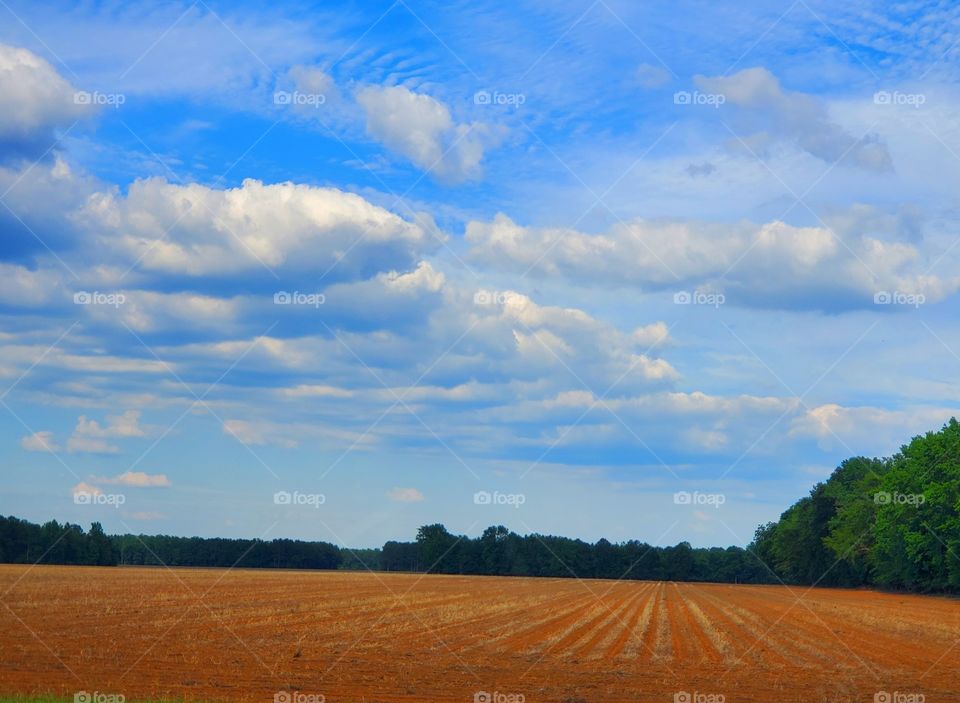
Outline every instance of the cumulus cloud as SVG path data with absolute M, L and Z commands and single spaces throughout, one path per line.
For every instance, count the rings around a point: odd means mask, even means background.
M 929 272 L 929 259 L 918 246 L 868 234 L 869 229 L 846 222 L 837 229 L 823 226 L 797 227 L 783 222 L 722 224 L 695 221 L 641 220 L 617 224 L 604 234 L 590 234 L 576 230 L 522 227 L 501 213 L 491 222 L 470 222 L 465 233 L 472 259 L 490 266 L 522 273 L 529 270 L 541 276 L 562 278 L 581 284 L 637 287 L 644 290 L 707 288 L 725 291 L 728 301 L 751 307 L 838 309 L 872 306 L 876 292 L 889 291 L 923 294 L 928 302 L 940 301 L 960 288 L 960 277 L 942 278 Z
M 938 429 L 953 416 L 957 415 L 956 409 L 937 407 L 919 407 L 904 409 L 891 409 L 872 406 L 844 406 L 837 403 L 826 403 L 808 409 L 791 421 L 789 432 L 790 437 L 815 439 L 820 448 L 826 450 L 850 449 L 878 453 L 882 451 L 892 451 L 903 443 L 909 435 Z M 878 447 L 878 438 L 886 438 L 881 440 Z
M 637 337 L 578 309 L 540 305 L 526 295 L 511 291 L 481 291 L 474 295 L 473 313 L 476 321 L 470 336 L 473 348 L 485 357 L 485 376 L 523 380 L 541 379 L 552 384 L 585 383 L 591 387 L 604 389 L 616 382 L 622 390 L 670 385 L 680 377 L 669 361 L 651 354 L 651 346 L 664 339 L 665 327 L 654 326 L 640 331 Z
M 187 292 L 170 293 L 145 290 L 124 290 L 115 292 L 122 296 L 122 305 L 88 305 L 78 310 L 89 319 L 105 324 L 122 324 L 139 332 L 175 331 L 182 334 L 189 330 L 200 330 L 209 332 L 213 330 L 228 331 L 239 324 L 243 307 L 242 301 L 237 297 L 226 298 Z
M 442 288 L 445 281 L 444 275 L 432 267 L 429 262 L 423 261 L 418 264 L 415 270 L 405 273 L 393 271 L 377 275 L 378 279 L 387 287 L 395 291 L 406 292 L 421 290 L 436 292 Z
M 363 278 L 391 269 L 411 267 L 423 252 L 434 248 L 439 237 L 429 216 L 412 223 L 358 196 L 333 188 L 322 188 L 291 183 L 267 184 L 249 178 L 238 188 L 217 189 L 197 184 L 174 185 L 159 177 L 133 182 L 125 196 L 116 190 L 94 194 L 76 219 L 90 229 L 104 245 L 118 248 L 147 271 L 194 277 L 213 275 L 227 276 L 243 272 L 269 275 L 268 271 L 309 272 L 316 278 L 330 269 L 333 279 Z
M 668 327 L 661 321 L 622 329 L 578 309 L 541 305 L 522 293 L 479 291 L 444 281 L 435 306 L 415 325 L 400 328 L 339 330 L 334 338 L 324 334 L 201 342 L 160 351 L 201 365 L 211 359 L 235 361 L 246 352 L 235 368 L 238 374 L 254 369 L 263 384 L 282 386 L 271 393 L 284 399 L 284 423 L 257 411 L 255 402 L 243 416 L 227 416 L 223 432 L 248 445 L 298 446 L 309 440 L 337 446 L 430 442 L 430 435 L 415 417 L 445 428 L 447 442 L 456 447 L 484 434 L 485 421 L 472 416 L 483 408 L 500 407 L 528 399 L 548 397 L 586 385 L 598 394 L 613 387 L 612 397 L 672 387 L 681 376 L 660 351 L 671 348 Z M 421 282 L 412 288 L 433 287 L 434 276 L 424 266 L 408 276 Z M 393 407 L 397 407 L 368 432 L 371 421 Z M 405 281 L 393 295 L 407 295 L 409 286 Z
M 140 425 L 140 410 L 128 410 L 119 415 L 108 415 L 104 424 L 92 419 L 88 419 L 85 415 L 80 415 L 73 433 L 67 442 L 67 450 L 72 453 L 114 454 L 119 453 L 119 447 L 106 441 L 111 438 L 130 438 L 145 437 L 148 433 L 147 428 Z
M 76 91 L 48 62 L 27 50 L 0 43 L 0 160 L 11 157 L 38 157 L 55 143 L 57 129 L 67 128 L 75 121 L 91 113 L 90 105 L 78 104 L 75 100 Z
M 39 307 L 49 303 L 58 295 L 63 296 L 64 292 L 60 273 L 47 269 L 29 269 L 23 266 L 14 264 L 0 263 L 0 302 L 8 305 L 22 307 Z
M 83 414 L 79 417 L 74 433 L 77 436 L 101 438 L 110 437 L 120 437 L 125 438 L 146 436 L 146 432 L 139 422 L 141 412 L 137 410 L 128 410 L 119 415 L 108 415 L 106 424 L 102 425 L 95 420 L 88 420 Z
M 458 182 L 479 177 L 485 150 L 498 146 L 505 134 L 502 129 L 480 122 L 469 124 L 455 122 L 447 105 L 428 95 L 414 92 L 402 86 L 385 87 L 369 86 L 358 91 L 357 100 L 366 113 L 366 126 L 368 134 L 382 143 L 389 149 L 406 157 L 415 165 L 443 181 Z
M 430 384 L 436 396 L 447 400 L 482 398 L 489 392 L 473 386 L 513 379 L 525 382 L 536 380 L 551 387 L 578 381 L 576 376 L 596 387 L 605 388 L 618 379 L 624 388 L 667 386 L 679 378 L 679 374 L 658 352 L 670 340 L 666 325 L 660 321 L 624 331 L 579 309 L 541 305 L 522 293 L 475 290 L 445 283 L 426 310 L 419 295 L 415 298 L 419 324 L 357 329 L 364 307 L 391 307 L 392 298 L 435 287 L 433 270 L 423 266 L 407 277 L 386 277 L 401 291 L 375 297 L 367 291 L 351 329 L 339 332 L 337 338 L 311 333 L 288 337 L 269 336 L 182 345 L 176 352 L 195 361 L 212 358 L 234 361 L 243 356 L 237 369 L 256 368 L 259 374 L 276 374 L 291 389 L 283 392 L 286 398 L 326 398 L 332 400 L 349 392 L 357 396 L 365 385 L 382 394 L 381 378 L 388 387 L 404 388 L 428 367 L 443 375 L 444 384 Z M 256 443 L 267 439 L 258 427 L 239 426 L 236 433 Z M 357 375 L 356 366 L 358 356 L 373 371 Z M 296 374 L 296 383 L 290 385 L 291 374 Z
M 55 452 L 60 449 L 55 440 L 52 432 L 48 431 L 38 431 L 21 439 L 21 447 L 27 451 L 36 452 Z
M 423 494 L 416 488 L 404 488 L 396 487 L 386 493 L 389 499 L 395 501 L 408 503 L 421 502 L 425 499 Z
M 645 344 L 651 346 L 669 341 L 669 330 L 665 322 L 659 321 L 643 326 L 638 327 L 632 331 L 632 338 L 639 344 Z
M 790 140 L 800 149 L 824 161 L 831 162 L 843 161 L 871 171 L 884 172 L 892 171 L 893 165 L 889 151 L 876 135 L 854 136 L 840 125 L 831 121 L 825 108 L 814 96 L 784 90 L 776 76 L 762 66 L 743 70 L 733 75 L 712 77 L 698 76 L 694 80 L 701 90 L 725 96 L 727 105 L 734 106 L 744 112 L 744 123 L 759 130 L 750 137 L 762 138 L 767 134 Z M 751 150 L 762 149 L 761 143 L 755 140 Z

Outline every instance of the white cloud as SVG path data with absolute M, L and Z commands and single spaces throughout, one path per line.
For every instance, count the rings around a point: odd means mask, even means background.
M 659 321 L 643 326 L 638 327 L 632 331 L 632 337 L 638 344 L 652 346 L 665 343 L 669 341 L 669 330 L 665 322 Z
M 682 437 L 696 447 L 708 452 L 715 452 L 725 449 L 729 443 L 729 438 L 726 433 L 718 430 L 713 430 L 696 427 L 692 427 L 682 432 Z
M 59 446 L 57 445 L 52 432 L 48 431 L 38 431 L 21 439 L 21 447 L 27 451 L 36 452 L 54 452 L 59 450 Z
M 575 283 L 608 286 L 630 285 L 644 290 L 705 288 L 725 292 L 728 302 L 754 307 L 841 308 L 873 306 L 875 293 L 885 290 L 924 294 L 927 302 L 938 302 L 960 288 L 960 277 L 942 278 L 928 271 L 938 256 L 929 255 L 917 245 L 871 236 L 867 225 L 857 222 L 865 213 L 859 212 L 842 219 L 836 230 L 824 226 L 796 227 L 777 220 L 759 225 L 746 222 L 731 225 L 693 221 L 637 220 L 617 224 L 601 235 L 572 230 L 522 227 L 501 213 L 491 222 L 469 222 L 466 232 L 471 258 L 486 265 L 520 273 L 530 270 L 542 276 L 563 278 Z
M 103 492 L 96 486 L 82 482 L 72 487 L 71 492 L 73 496 L 82 495 L 99 495 Z
M 73 433 L 67 442 L 67 450 L 72 453 L 116 454 L 120 451 L 119 447 L 108 442 L 107 438 L 131 438 L 144 437 L 148 435 L 148 428 L 141 426 L 139 420 L 141 414 L 139 410 L 128 410 L 119 415 L 107 415 L 106 424 L 102 425 L 97 420 L 89 419 L 84 415 L 79 416 Z
M 295 448 L 299 443 L 296 439 L 282 435 L 281 426 L 271 423 L 264 423 L 235 419 L 224 420 L 222 428 L 224 434 L 231 436 L 243 444 L 248 445 L 262 445 L 271 444 L 287 448 Z
M 108 415 L 106 425 L 101 425 L 95 420 L 88 420 L 83 414 L 79 418 L 74 432 L 75 436 L 100 438 L 113 437 L 127 438 L 132 437 L 144 437 L 148 433 L 139 423 L 141 412 L 133 409 L 124 411 L 121 415 Z
M 377 275 L 378 279 L 390 289 L 401 292 L 407 292 L 421 290 L 436 292 L 442 288 L 445 280 L 444 275 L 433 268 L 429 263 L 424 261 L 419 263 L 414 271 L 406 273 L 401 273 L 394 271 Z
M 9 305 L 29 307 L 37 307 L 47 304 L 58 294 L 63 294 L 63 287 L 61 283 L 61 277 L 56 271 L 39 268 L 32 270 L 16 264 L 0 263 L 0 302 Z
M 0 157 L 7 153 L 17 156 L 39 156 L 55 142 L 54 129 L 68 127 L 75 121 L 92 112 L 90 106 L 79 104 L 74 100 L 75 90 L 48 62 L 28 50 L 0 44 Z
M 409 503 L 418 502 L 422 502 L 425 498 L 423 494 L 416 488 L 405 488 L 395 487 L 386 494 L 392 501 Z
M 139 332 L 157 332 L 163 330 L 181 331 L 188 329 L 209 331 L 213 329 L 228 330 L 236 326 L 243 307 L 238 297 L 227 298 L 191 293 L 162 293 L 144 290 L 123 290 L 116 293 L 123 296 L 123 303 L 117 306 L 105 305 L 89 305 L 78 310 L 88 317 L 102 323 L 122 324 Z
M 374 443 L 376 438 L 373 434 L 360 431 L 356 432 L 338 427 L 321 425 L 315 422 L 305 423 L 283 423 L 266 420 L 253 420 L 229 419 L 224 421 L 222 428 L 223 433 L 246 445 L 271 445 L 290 449 L 298 447 L 302 441 L 309 439 L 330 441 L 359 449 Z
M 283 395 L 290 397 L 299 398 L 305 397 L 310 398 L 323 397 L 344 398 L 348 398 L 354 395 L 352 391 L 327 385 L 315 384 L 301 384 L 294 387 L 280 389 L 279 392 Z
M 172 485 L 166 474 L 148 474 L 144 472 L 132 471 L 128 471 L 114 477 L 97 477 L 90 479 L 98 483 L 112 485 L 122 485 L 134 487 L 168 487 Z
M 469 124 L 456 123 L 446 105 L 430 96 L 413 92 L 402 86 L 385 87 L 369 86 L 358 91 L 357 100 L 366 113 L 367 133 L 392 150 L 406 157 L 416 166 L 431 173 L 440 180 L 456 182 L 479 177 L 485 151 L 498 145 L 504 136 L 504 130 L 481 122 Z
M 275 374 L 284 387 L 276 392 L 288 400 L 323 401 L 318 407 L 333 409 L 397 400 L 379 381 L 412 403 L 490 403 L 506 395 L 521 392 L 525 383 L 535 395 L 554 393 L 583 382 L 602 390 L 617 382 L 620 392 L 669 386 L 679 379 L 678 371 L 659 353 L 670 336 L 662 321 L 624 331 L 579 309 L 540 305 L 521 293 L 489 293 L 487 304 L 473 291 L 446 282 L 425 307 L 418 296 L 415 324 L 397 324 L 393 318 L 383 328 L 342 330 L 335 338 L 314 333 L 284 337 L 266 336 L 197 343 L 158 349 L 167 358 L 193 364 L 202 359 L 221 359 L 230 363 L 243 356 L 236 369 L 256 369 L 258 374 Z M 281 427 L 275 435 L 258 424 L 227 425 L 247 443 L 265 443 L 285 434 Z M 356 325 L 371 308 L 389 309 L 394 292 L 385 296 L 381 289 L 379 296 L 367 291 L 350 323 Z M 426 379 L 414 389 L 409 385 L 428 369 L 442 382 Z M 435 280 L 423 266 L 410 279 Z M 357 374 L 357 358 L 369 366 L 369 372 Z M 344 405 L 338 399 L 352 396 L 356 402 Z M 505 384 L 510 378 L 520 385 L 511 390 Z
M 808 409 L 791 422 L 788 436 L 814 438 L 822 449 L 827 450 L 861 451 L 876 454 L 893 450 L 903 444 L 910 435 L 938 429 L 952 417 L 958 414 L 956 408 L 928 407 L 918 407 L 902 409 L 891 409 L 869 406 L 845 406 L 835 403 L 826 403 Z
M 507 377 L 517 379 L 540 378 L 553 384 L 573 381 L 603 388 L 616 381 L 622 391 L 632 387 L 670 384 L 680 376 L 667 360 L 649 355 L 649 339 L 639 339 L 578 309 L 539 305 L 527 296 L 513 291 L 481 291 L 473 300 L 488 300 L 492 302 L 473 304 L 473 313 L 478 319 L 471 337 L 478 351 L 483 351 L 496 369 Z
M 288 72 L 288 76 L 294 83 L 297 90 L 305 94 L 322 98 L 322 104 L 326 105 L 340 99 L 340 93 L 332 77 L 327 73 L 316 67 L 298 65 L 291 68 Z M 313 106 L 305 103 L 304 110 L 313 110 Z
M 114 454 L 120 453 L 119 447 L 110 444 L 104 440 L 78 436 L 72 436 L 68 439 L 67 446 L 68 451 L 72 453 Z
M 736 106 L 751 113 L 745 117 L 750 126 L 761 130 L 750 136 L 757 138 L 762 137 L 765 129 L 776 135 L 793 141 L 799 148 L 816 157 L 828 162 L 842 160 L 869 170 L 881 172 L 892 170 L 893 166 L 888 149 L 875 135 L 855 136 L 838 124 L 830 120 L 826 110 L 818 100 L 807 94 L 785 91 L 776 77 L 767 68 L 757 67 L 743 70 L 733 75 L 713 77 L 697 76 L 695 80 L 699 88 L 708 92 L 725 96 L 727 104 Z M 753 150 L 762 147 L 755 140 Z M 751 121 L 752 116 L 760 119 Z
M 133 182 L 125 197 L 116 190 L 94 194 L 76 219 L 98 234 L 105 247 L 117 247 L 146 270 L 192 276 L 236 274 L 243 271 L 269 275 L 268 270 L 318 273 L 333 269 L 333 278 L 366 277 L 382 271 L 413 266 L 420 254 L 436 245 L 432 222 L 425 215 L 419 222 L 409 222 L 359 196 L 333 188 L 322 188 L 291 183 L 267 184 L 248 178 L 240 187 L 222 190 L 196 184 L 176 186 L 159 177 Z

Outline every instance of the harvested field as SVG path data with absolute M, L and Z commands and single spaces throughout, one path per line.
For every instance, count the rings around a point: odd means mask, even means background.
M 927 703 L 958 700 L 960 693 L 960 603 L 951 599 L 841 590 L 732 585 L 322 572 L 1 566 L 0 571 L 0 694 L 54 693 L 71 697 L 77 690 L 124 694 L 127 700 L 166 698 L 272 701 L 278 692 L 290 692 L 289 701 L 473 701 L 478 692 L 500 693 L 499 701 L 649 701 L 698 700 L 702 701 L 811 702 L 874 701 L 876 693 L 923 694 Z

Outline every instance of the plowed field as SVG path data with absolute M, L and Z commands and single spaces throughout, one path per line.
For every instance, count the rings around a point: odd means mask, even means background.
M 128 701 L 149 698 L 246 701 L 491 701 L 496 703 L 549 701 L 814 702 L 925 700 L 929 703 L 960 700 L 960 602 L 951 599 L 842 590 L 733 585 L 322 572 L 1 566 L 0 580 L 0 693 L 53 693 L 71 697 L 78 691 L 123 694 Z

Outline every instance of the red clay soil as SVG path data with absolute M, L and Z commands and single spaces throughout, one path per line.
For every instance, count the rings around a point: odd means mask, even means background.
M 732 585 L 244 570 L 0 566 L 0 694 L 52 693 L 69 697 L 80 691 L 125 695 L 127 701 L 161 698 L 214 701 L 283 701 L 298 703 L 373 701 L 587 701 L 840 703 L 884 700 L 960 701 L 960 602 L 951 599 L 842 590 Z

